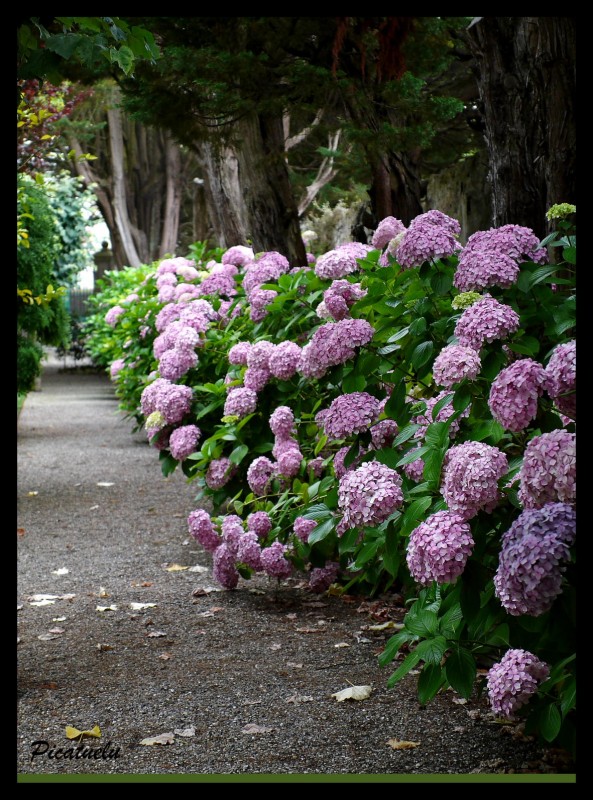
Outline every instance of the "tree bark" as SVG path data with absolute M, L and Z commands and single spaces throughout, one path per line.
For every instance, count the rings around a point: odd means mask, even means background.
M 202 178 L 210 226 L 217 246 L 227 248 L 236 245 L 246 245 L 248 237 L 242 198 L 238 178 L 238 162 L 234 151 L 229 147 L 222 148 L 214 143 L 206 141 L 198 144 L 194 148 L 203 171 Z
M 469 28 L 467 35 L 468 46 L 475 60 L 475 71 L 485 123 L 485 138 L 489 155 L 489 179 L 492 190 L 492 223 L 495 227 L 511 223 L 529 226 L 540 237 L 547 233 L 545 214 L 550 205 L 563 202 L 575 203 L 576 180 L 576 17 L 483 17 Z
M 165 137 L 166 193 L 162 232 L 159 250 L 159 256 L 164 256 L 168 254 L 175 254 L 180 221 L 181 199 L 181 161 L 179 148 L 172 140 L 168 132 Z

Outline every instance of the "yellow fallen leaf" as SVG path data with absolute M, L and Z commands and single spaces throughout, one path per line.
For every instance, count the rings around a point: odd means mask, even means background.
M 156 603 L 140 603 L 132 602 L 131 601 L 130 606 L 132 610 L 143 610 L 147 608 L 151 608 L 156 607 Z
M 416 742 L 403 740 L 394 739 L 390 739 L 386 742 L 392 749 L 397 750 L 401 750 L 414 748 L 420 745 L 420 742 Z
M 175 740 L 174 734 L 169 732 L 168 733 L 164 733 L 154 737 L 149 737 L 144 739 L 140 741 L 139 745 L 154 745 L 158 744 L 165 745 L 173 744 Z
M 90 730 L 81 731 L 76 728 L 72 726 L 66 726 L 65 732 L 68 739 L 73 739 L 80 738 L 84 736 L 88 736 L 97 738 L 101 738 L 101 732 L 99 727 L 100 726 L 96 725 Z
M 97 611 L 101 612 L 110 611 L 114 611 L 118 609 L 117 605 L 111 605 L 109 606 L 97 606 L 96 609 Z
M 31 497 L 39 495 L 38 494 L 38 492 L 36 491 L 30 491 L 26 494 Z
M 405 626 L 402 624 L 397 624 L 391 620 L 382 623 L 368 626 L 368 630 L 375 631 L 381 631 L 392 628 L 401 630 Z
M 190 566 L 183 566 L 179 564 L 175 563 L 165 568 L 167 572 L 172 572 L 188 570 Z
M 368 685 L 361 686 L 353 686 L 332 694 L 331 696 L 336 698 L 339 703 L 347 699 L 360 700 L 366 700 L 371 694 L 372 690 L 372 686 Z

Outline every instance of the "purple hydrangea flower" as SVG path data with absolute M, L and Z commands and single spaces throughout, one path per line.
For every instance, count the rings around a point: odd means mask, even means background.
M 465 379 L 474 380 L 480 371 L 481 367 L 481 362 L 478 352 L 472 348 L 460 345 L 449 345 L 442 349 L 433 364 L 433 377 L 436 384 L 448 388 Z
M 222 256 L 221 260 L 223 264 L 233 264 L 237 266 L 244 266 L 253 260 L 255 256 L 252 248 L 240 245 L 236 245 L 230 247 Z
M 501 500 L 501 494 L 498 488 L 498 481 L 508 470 L 508 461 L 506 456 L 500 449 L 480 442 L 468 441 L 450 448 L 445 455 L 443 463 L 443 475 L 441 492 L 450 510 L 458 512 L 464 520 L 469 520 L 481 510 L 491 513 Z
M 331 439 L 341 439 L 367 430 L 377 419 L 379 415 L 379 401 L 371 395 L 365 392 L 354 392 L 345 394 L 334 399 L 323 422 L 325 434 Z
M 407 563 L 411 574 L 419 584 L 426 586 L 435 581 L 440 584 L 455 582 L 464 570 L 467 560 L 473 549 L 474 545 L 470 527 L 460 514 L 450 511 L 440 511 L 431 515 L 411 533 L 407 550 Z
M 224 416 L 231 416 L 235 415 L 239 417 L 244 417 L 255 411 L 257 404 L 257 393 L 251 389 L 244 387 L 238 387 L 230 390 L 225 402 L 224 409 Z
M 295 420 L 293 411 L 287 406 L 279 406 L 274 410 L 269 419 L 270 430 L 277 436 L 290 437 L 294 432 L 294 428 Z
M 174 299 L 179 302 L 187 302 L 200 296 L 200 289 L 197 285 L 186 283 L 180 283 L 175 287 L 174 294 Z
M 485 342 L 491 342 L 497 339 L 504 339 L 510 334 L 519 330 L 520 320 L 519 316 L 510 306 L 500 303 L 487 293 L 483 298 L 465 309 L 457 323 L 454 332 L 460 344 L 479 351 Z
M 316 521 L 312 519 L 307 519 L 301 516 L 295 518 L 293 525 L 293 530 L 295 534 L 303 543 L 307 544 L 310 533 L 314 530 L 317 525 Z
M 248 341 L 242 341 L 231 347 L 228 353 L 228 360 L 230 364 L 245 366 L 247 366 L 247 359 L 252 346 Z
M 363 453 L 359 448 L 359 455 L 346 467 L 344 464 L 345 458 L 350 448 L 347 446 L 341 448 L 334 454 L 333 463 L 334 474 L 336 478 L 341 479 L 345 474 L 354 470 L 359 464 Z
M 221 538 L 218 534 L 215 526 L 209 514 L 204 509 L 198 509 L 191 512 L 188 517 L 188 526 L 190 534 L 209 552 L 215 551 L 221 543 Z
M 275 349 L 275 345 L 271 342 L 263 340 L 252 345 L 247 356 L 247 365 L 251 368 L 264 369 L 269 370 L 269 361 L 271 356 Z
M 488 402 L 493 417 L 505 428 L 510 431 L 516 432 L 524 430 L 536 416 L 538 407 L 538 399 L 543 393 L 546 381 L 546 374 L 542 365 L 532 359 L 524 358 L 516 361 L 501 371 L 492 383 Z
M 245 534 L 240 518 L 236 515 L 227 515 L 221 518 L 222 542 L 225 544 L 229 554 L 236 558 L 239 544 L 241 537 Z
M 190 454 L 196 451 L 197 443 L 201 436 L 201 431 L 196 425 L 185 425 L 174 430 L 171 434 L 169 441 L 169 449 L 173 458 L 179 461 L 186 459 Z
M 371 435 L 372 445 L 374 449 L 380 449 L 390 447 L 398 433 L 398 425 L 393 419 L 385 419 L 379 421 L 371 427 Z
M 315 332 L 312 338 L 302 349 L 298 370 L 304 377 L 323 377 L 329 367 L 343 363 L 355 357 L 356 353 L 355 348 L 369 343 L 374 335 L 375 330 L 366 320 L 358 319 L 346 319 L 336 322 L 331 322 L 320 326 Z
M 546 389 L 548 394 L 562 414 L 576 421 L 576 340 L 556 346 L 546 368 Z
M 256 533 L 259 538 L 265 538 L 272 528 L 272 522 L 268 513 L 264 511 L 257 511 L 259 512 L 254 512 L 248 515 L 247 520 L 247 525 L 248 529 Z
M 226 544 L 223 543 L 218 546 L 213 555 L 213 578 L 226 589 L 230 590 L 236 587 L 240 576 L 235 566 L 235 557 L 229 550 Z
M 563 429 L 559 429 L 533 437 L 524 450 L 523 462 L 518 475 L 520 482 L 518 497 L 524 508 L 539 508 L 550 502 L 573 503 L 576 499 L 576 435 Z
M 334 279 L 343 278 L 345 275 L 359 271 L 360 267 L 357 261 L 358 258 L 364 258 L 373 248 L 368 245 L 353 242 L 338 246 L 334 249 L 329 251 L 318 257 L 314 269 L 317 276 L 324 279 Z
M 372 237 L 371 242 L 372 246 L 377 249 L 383 249 L 396 235 L 405 231 L 406 229 L 402 221 L 392 216 L 387 216 L 380 221 Z
M 301 354 L 301 348 L 295 343 L 291 341 L 284 341 L 275 346 L 269 357 L 268 367 L 272 375 L 277 378 L 285 380 L 289 379 L 296 373 Z
M 236 555 L 237 561 L 246 565 L 256 571 L 261 571 L 262 567 L 261 560 L 261 546 L 256 533 L 251 531 L 242 534 L 239 540 Z
M 277 541 L 268 547 L 261 550 L 261 566 L 264 572 L 271 577 L 275 577 L 281 579 L 289 577 L 292 572 L 292 563 L 285 558 L 285 554 L 288 548 Z
M 223 270 L 211 273 L 208 277 L 204 278 L 196 288 L 200 296 L 213 295 L 224 296 L 228 298 L 234 297 L 237 293 L 237 286 L 234 277 L 234 272 L 229 267 L 224 266 Z
M 424 462 L 423 458 L 418 458 L 413 461 L 408 463 L 403 466 L 403 470 L 407 477 L 419 484 L 423 480 Z
M 258 496 L 265 495 L 269 489 L 271 480 L 275 473 L 275 466 L 266 456 L 262 456 L 255 459 L 249 466 L 246 477 L 248 485 L 254 494 Z
M 256 287 L 249 295 L 250 311 L 250 317 L 252 321 L 259 322 L 267 316 L 268 312 L 267 307 L 277 297 L 278 292 L 271 290 L 264 290 Z
M 486 680 L 490 705 L 495 713 L 510 719 L 514 719 L 517 711 L 537 692 L 538 686 L 549 677 L 549 666 L 530 652 L 523 649 L 510 649 L 505 654 L 502 659 L 489 670 Z
M 503 536 L 498 568 L 494 578 L 495 593 L 508 613 L 514 616 L 523 615 L 538 616 L 548 611 L 562 590 L 562 577 L 565 567 L 562 563 L 570 560 L 570 546 L 576 538 L 576 512 L 571 505 L 563 503 L 549 503 L 538 509 L 525 509 Z
M 339 571 L 339 564 L 335 562 L 327 562 L 323 568 L 315 568 L 311 570 L 308 587 L 313 593 L 321 593 L 326 591 L 336 579 Z
M 122 369 L 125 367 L 125 360 L 120 358 L 115 360 L 110 367 L 110 377 L 114 380 Z
M 172 322 L 180 318 L 182 307 L 174 303 L 168 303 L 158 313 L 155 320 L 155 328 L 160 333 L 164 331 L 169 325 Z
M 146 416 L 155 411 L 160 411 L 167 424 L 175 424 L 181 421 L 190 410 L 192 397 L 192 387 L 171 383 L 168 379 L 161 378 L 156 380 L 144 389 L 141 398 L 141 406 L 142 412 Z
M 290 451 L 299 450 L 299 442 L 292 436 L 276 435 L 274 445 L 272 451 L 273 458 L 279 459 L 281 455 Z
M 325 469 L 324 459 L 321 457 L 317 457 L 307 462 L 307 472 L 311 471 L 314 477 L 315 478 L 319 479 L 322 475 Z
M 177 283 L 177 278 L 175 274 L 170 272 L 166 272 L 158 275 L 156 279 L 156 287 L 159 289 L 167 285 L 171 286 L 175 286 Z
M 109 326 L 113 327 L 116 325 L 118 318 L 126 311 L 123 307 L 119 305 L 115 305 L 106 313 L 105 317 L 105 321 Z
M 175 298 L 175 288 L 170 285 L 163 285 L 159 290 L 157 297 L 158 303 L 171 303 Z
M 431 261 L 449 256 L 461 249 L 461 245 L 454 235 L 447 227 L 434 223 L 424 215 L 420 215 L 411 222 L 409 227 L 403 234 L 396 250 L 397 261 L 404 268 L 410 268 L 422 265 L 425 261 Z
M 254 367 L 248 367 L 244 374 L 243 379 L 244 386 L 256 392 L 260 392 L 267 384 L 271 376 L 271 374 L 269 370 L 265 368 L 262 369 Z
M 444 390 L 432 398 L 423 399 L 426 405 L 426 410 L 422 413 L 413 417 L 412 422 L 421 426 L 416 433 L 414 438 L 420 440 L 424 438 L 428 426 L 434 422 L 446 422 L 455 412 L 452 403 L 453 397 L 442 407 L 433 420 L 433 410 L 437 403 L 448 395 L 451 395 L 450 391 Z M 449 428 L 449 436 L 453 439 L 459 431 L 460 425 L 460 419 L 468 417 L 470 412 L 470 407 L 468 406 L 457 419 L 453 420 Z
M 351 283 L 346 280 L 334 280 L 330 286 L 324 293 L 323 304 L 328 313 L 336 320 L 344 319 L 350 316 L 349 310 L 354 303 L 366 295 L 366 290 L 362 290 L 359 283 Z
M 403 502 L 403 494 L 401 490 L 401 478 L 396 471 L 376 461 L 370 461 L 364 463 L 354 470 L 348 472 L 339 480 L 338 505 L 343 514 L 344 529 L 367 526 L 376 526 L 388 518 Z
M 432 209 L 419 215 L 412 220 L 412 224 L 416 224 L 420 221 L 438 225 L 456 236 L 459 236 L 461 232 L 461 225 L 459 221 L 449 216 L 438 210 Z
M 174 347 L 165 351 L 160 358 L 159 365 L 159 372 L 162 377 L 172 381 L 177 381 L 198 363 L 198 355 L 193 351 L 189 349 L 181 347 Z
M 300 450 L 296 448 L 292 448 L 280 454 L 277 458 L 277 473 L 288 479 L 295 477 L 299 472 L 303 456 Z
M 209 465 L 205 475 L 205 481 L 208 487 L 213 490 L 219 489 L 228 483 L 237 471 L 237 467 L 226 457 L 212 460 Z

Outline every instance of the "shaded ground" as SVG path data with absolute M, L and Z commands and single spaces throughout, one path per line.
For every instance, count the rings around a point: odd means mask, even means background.
M 401 619 L 403 611 L 387 598 L 375 602 L 310 595 L 295 578 L 276 587 L 271 580 L 242 581 L 234 592 L 218 591 L 210 573 L 210 556 L 188 537 L 186 518 L 194 505 L 195 490 L 179 472 L 163 479 L 155 452 L 148 447 L 143 433 L 131 435 L 131 421 L 123 419 L 107 377 L 82 370 L 64 370 L 60 361 L 48 361 L 40 390 L 28 396 L 18 424 L 18 679 L 17 772 L 22 775 L 50 773 L 244 775 L 376 775 L 498 773 L 574 773 L 574 768 L 558 751 L 544 751 L 515 727 L 496 722 L 482 699 L 464 703 L 450 690 L 422 709 L 417 701 L 413 674 L 389 691 L 385 685 L 390 672 L 377 666 L 377 656 L 391 632 L 371 629 L 385 621 Z M 77 747 L 64 734 L 67 725 L 86 731 L 98 724 L 103 738 L 84 738 L 84 745 L 105 750 L 95 758 L 56 758 L 56 749 Z M 372 685 L 368 700 L 339 702 L 331 695 L 351 685 Z M 140 745 L 141 739 L 172 733 L 173 744 Z M 393 750 L 387 743 L 390 738 L 419 743 L 411 749 Z M 58 595 L 51 605 L 32 605 L 37 594 Z M 138 611 L 132 603 L 155 604 Z M 168 570 L 175 563 L 189 569 Z

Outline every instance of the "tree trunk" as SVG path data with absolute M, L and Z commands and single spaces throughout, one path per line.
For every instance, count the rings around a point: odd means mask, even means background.
M 485 137 L 489 155 L 489 179 L 492 190 L 492 225 L 497 226 L 512 223 L 531 227 L 540 238 L 546 233 L 545 213 L 551 205 L 563 202 L 575 203 L 576 186 L 576 17 L 483 17 L 468 29 L 467 41 L 475 60 L 475 72 L 484 113 Z
M 202 142 L 194 147 L 203 173 L 203 186 L 209 220 L 209 227 L 212 231 L 216 246 L 227 248 L 236 245 L 246 245 L 248 237 L 242 198 L 238 178 L 238 165 L 236 156 L 233 150 L 227 147 L 223 149 L 213 142 Z
M 254 251 L 277 251 L 286 257 L 293 268 L 307 264 L 305 247 L 301 235 L 296 204 L 290 183 L 284 150 L 284 134 L 282 118 L 273 116 L 253 115 L 245 118 L 239 124 L 237 153 L 239 168 L 239 179 L 244 199 L 249 233 Z
M 165 203 L 162 232 L 159 250 L 159 256 L 171 255 L 175 254 L 180 221 L 181 199 L 181 160 L 179 148 L 172 140 L 167 132 L 165 138 L 166 191 Z

